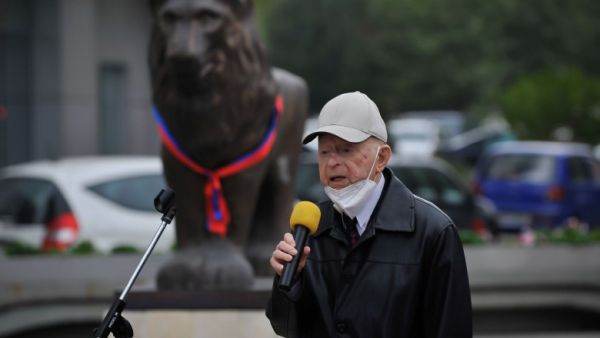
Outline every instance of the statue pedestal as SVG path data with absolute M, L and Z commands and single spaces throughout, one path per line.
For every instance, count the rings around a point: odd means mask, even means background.
M 149 292 L 133 292 L 128 296 L 127 307 L 122 316 L 129 320 L 134 329 L 135 337 L 154 338 L 180 338 L 249 337 L 277 337 L 273 331 L 269 322 L 265 315 L 265 307 L 271 291 L 257 291 L 218 291 L 184 292 L 163 291 Z

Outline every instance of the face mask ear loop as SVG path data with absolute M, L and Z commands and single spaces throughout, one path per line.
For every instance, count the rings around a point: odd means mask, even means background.
M 378 146 L 376 153 L 376 155 L 374 161 L 367 177 L 368 180 L 371 180 L 371 175 L 377 161 L 378 156 L 381 146 Z

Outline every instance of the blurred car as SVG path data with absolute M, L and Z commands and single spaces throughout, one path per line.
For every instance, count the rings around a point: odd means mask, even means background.
M 452 110 L 425 110 L 421 111 L 409 111 L 405 112 L 400 115 L 401 118 L 416 118 L 425 119 L 434 123 L 438 126 L 439 130 L 440 138 L 442 141 L 459 134 L 465 130 L 466 122 L 466 114 L 463 112 Z
M 394 151 L 402 156 L 417 157 L 431 157 L 435 153 L 440 141 L 440 129 L 436 123 L 426 119 L 420 118 L 401 118 L 391 120 L 387 123 Z
M 318 118 L 316 117 L 309 117 L 305 120 L 304 127 L 303 136 L 308 134 L 318 129 Z M 318 147 L 318 138 L 314 138 L 311 142 L 307 143 L 303 148 L 305 151 L 317 151 Z
M 471 193 L 468 187 L 447 163 L 441 160 L 433 158 L 429 159 L 398 159 L 392 158 L 388 166 L 401 181 L 415 194 L 432 202 L 449 215 L 459 228 L 473 230 L 483 236 L 496 233 L 495 212 L 493 204 L 484 198 L 475 196 Z M 304 152 L 300 158 L 296 184 L 296 194 L 298 199 L 318 202 L 328 200 L 319 181 L 318 165 L 315 153 Z
M 73 158 L 54 161 L 39 161 L 7 167 L 0 171 L 0 242 L 7 244 L 16 242 L 50 249 L 64 250 L 83 241 L 90 241 L 98 251 L 107 252 L 118 246 L 132 246 L 139 249 L 145 249 L 150 242 L 160 222 L 160 214 L 154 210 L 153 201 L 155 196 L 165 185 L 162 173 L 162 162 L 156 157 L 132 157 L 106 156 Z M 168 226 L 157 246 L 157 250 L 168 251 L 174 240 L 174 229 Z
M 592 226 L 600 225 L 600 169 L 598 161 L 593 157 L 589 146 L 583 144 L 551 142 L 530 142 L 508 141 L 493 145 L 479 162 L 476 168 L 474 187 L 477 193 L 487 197 L 494 203 L 499 213 L 498 220 L 500 227 L 505 230 L 519 230 L 524 226 L 552 228 L 564 224 L 571 216 Z
M 510 128 L 509 124 L 502 117 L 491 117 L 484 120 L 477 126 L 469 130 L 446 139 L 445 142 L 441 143 L 437 150 L 436 155 L 452 162 L 461 162 L 471 166 L 475 165 L 479 158 L 487 148 L 495 143 L 504 141 L 515 140 L 515 137 Z

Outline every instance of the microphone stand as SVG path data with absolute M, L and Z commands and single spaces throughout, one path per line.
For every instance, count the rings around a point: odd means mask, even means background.
M 161 190 L 154 200 L 155 209 L 163 214 L 161 218 L 162 222 L 152 240 L 134 271 L 127 284 L 121 293 L 119 297 L 115 299 L 100 326 L 94 330 L 93 338 L 107 338 L 109 333 L 112 333 L 115 338 L 133 338 L 133 330 L 131 325 L 121 314 L 126 305 L 125 299 L 130 290 L 133 285 L 167 225 L 170 224 L 176 213 L 174 197 L 174 191 L 168 188 Z

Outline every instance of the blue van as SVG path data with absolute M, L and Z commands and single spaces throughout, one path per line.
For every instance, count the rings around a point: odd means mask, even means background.
M 536 228 L 552 228 L 563 225 L 569 217 L 574 217 L 592 227 L 600 227 L 600 166 L 598 160 L 594 159 L 590 147 L 584 144 L 555 142 L 537 142 L 509 141 L 496 144 L 489 148 L 476 166 L 474 188 L 475 192 L 485 196 L 493 202 L 498 212 L 497 222 L 501 230 L 518 230 L 527 225 Z

